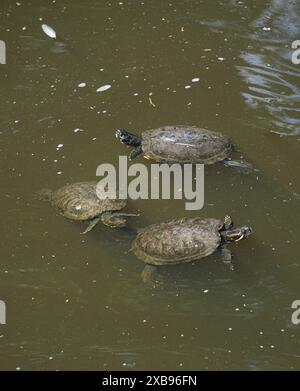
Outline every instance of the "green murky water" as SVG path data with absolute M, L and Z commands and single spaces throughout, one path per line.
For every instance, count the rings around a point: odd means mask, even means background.
M 211 369 L 300 369 L 300 327 L 291 323 L 291 302 L 300 298 L 299 279 L 299 212 L 300 66 L 291 62 L 291 42 L 300 38 L 299 26 L 300 8 L 296 1 L 190 1 L 101 1 L 2 1 L 0 8 L 0 38 L 7 44 L 7 65 L 0 65 L 1 95 L 0 144 L 1 159 L 0 176 L 1 243 L 0 298 L 7 303 L 7 325 L 0 325 L 0 368 L 13 370 L 96 369 Z M 205 169 L 205 206 L 200 212 L 185 212 L 184 201 L 130 201 L 128 211 L 141 210 L 141 217 L 130 220 L 131 227 L 142 227 L 151 223 L 185 215 L 223 218 L 229 212 L 237 224 L 250 224 L 256 232 L 250 238 L 231 247 L 234 257 L 235 271 L 230 273 L 214 255 L 204 262 L 173 267 L 162 271 L 165 281 L 164 289 L 156 290 L 144 285 L 140 277 L 143 266 L 129 250 L 133 236 L 127 231 L 116 231 L 100 226 L 86 236 L 79 235 L 84 225 L 70 222 L 56 214 L 49 206 L 35 199 L 35 192 L 44 187 L 58 188 L 68 182 L 95 179 L 96 167 L 103 162 L 117 164 L 119 156 L 129 151 L 114 138 L 115 128 L 122 127 L 136 131 L 175 123 L 195 125 L 221 131 L 231 136 L 244 154 L 261 172 L 246 176 L 220 164 Z M 50 40 L 41 29 L 41 23 L 48 23 L 64 40 L 64 44 Z M 95 90 L 107 83 L 113 87 L 103 93 Z

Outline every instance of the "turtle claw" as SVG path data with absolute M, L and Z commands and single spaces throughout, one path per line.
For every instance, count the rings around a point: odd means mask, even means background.
M 224 228 L 225 230 L 230 229 L 233 227 L 234 223 L 231 217 L 232 216 L 226 215 L 224 219 Z

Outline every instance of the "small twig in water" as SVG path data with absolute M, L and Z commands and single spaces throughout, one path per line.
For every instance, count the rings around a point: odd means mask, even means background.
M 154 107 L 156 107 L 152 100 L 150 96 L 149 95 L 149 100 L 150 104 Z

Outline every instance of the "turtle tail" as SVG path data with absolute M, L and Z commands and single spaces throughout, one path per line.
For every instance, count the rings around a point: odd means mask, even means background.
M 38 200 L 39 199 L 43 201 L 51 201 L 52 197 L 52 193 L 53 193 L 51 189 L 46 188 L 39 190 L 37 193 Z

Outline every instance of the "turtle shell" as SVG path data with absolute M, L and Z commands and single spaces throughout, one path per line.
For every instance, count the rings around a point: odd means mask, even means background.
M 213 253 L 219 246 L 221 242 L 221 238 L 218 231 L 222 228 L 224 223 L 220 220 L 211 218 L 206 219 L 196 218 L 183 218 L 149 226 L 139 231 L 139 232 L 133 243 L 132 248 L 136 256 L 147 264 L 160 265 L 169 265 L 190 262 L 207 256 Z
M 142 132 L 142 149 L 145 157 L 161 162 L 195 163 L 212 164 L 223 160 L 229 156 L 233 148 L 230 138 L 220 133 L 207 130 L 191 126 L 181 125 L 167 126 Z
M 63 216 L 73 220 L 88 220 L 100 215 L 104 212 L 120 210 L 126 206 L 126 199 L 101 199 L 97 197 L 96 190 L 96 186 L 98 182 L 94 181 L 89 182 L 80 182 L 64 186 L 53 192 L 51 199 L 52 204 L 56 207 Z

